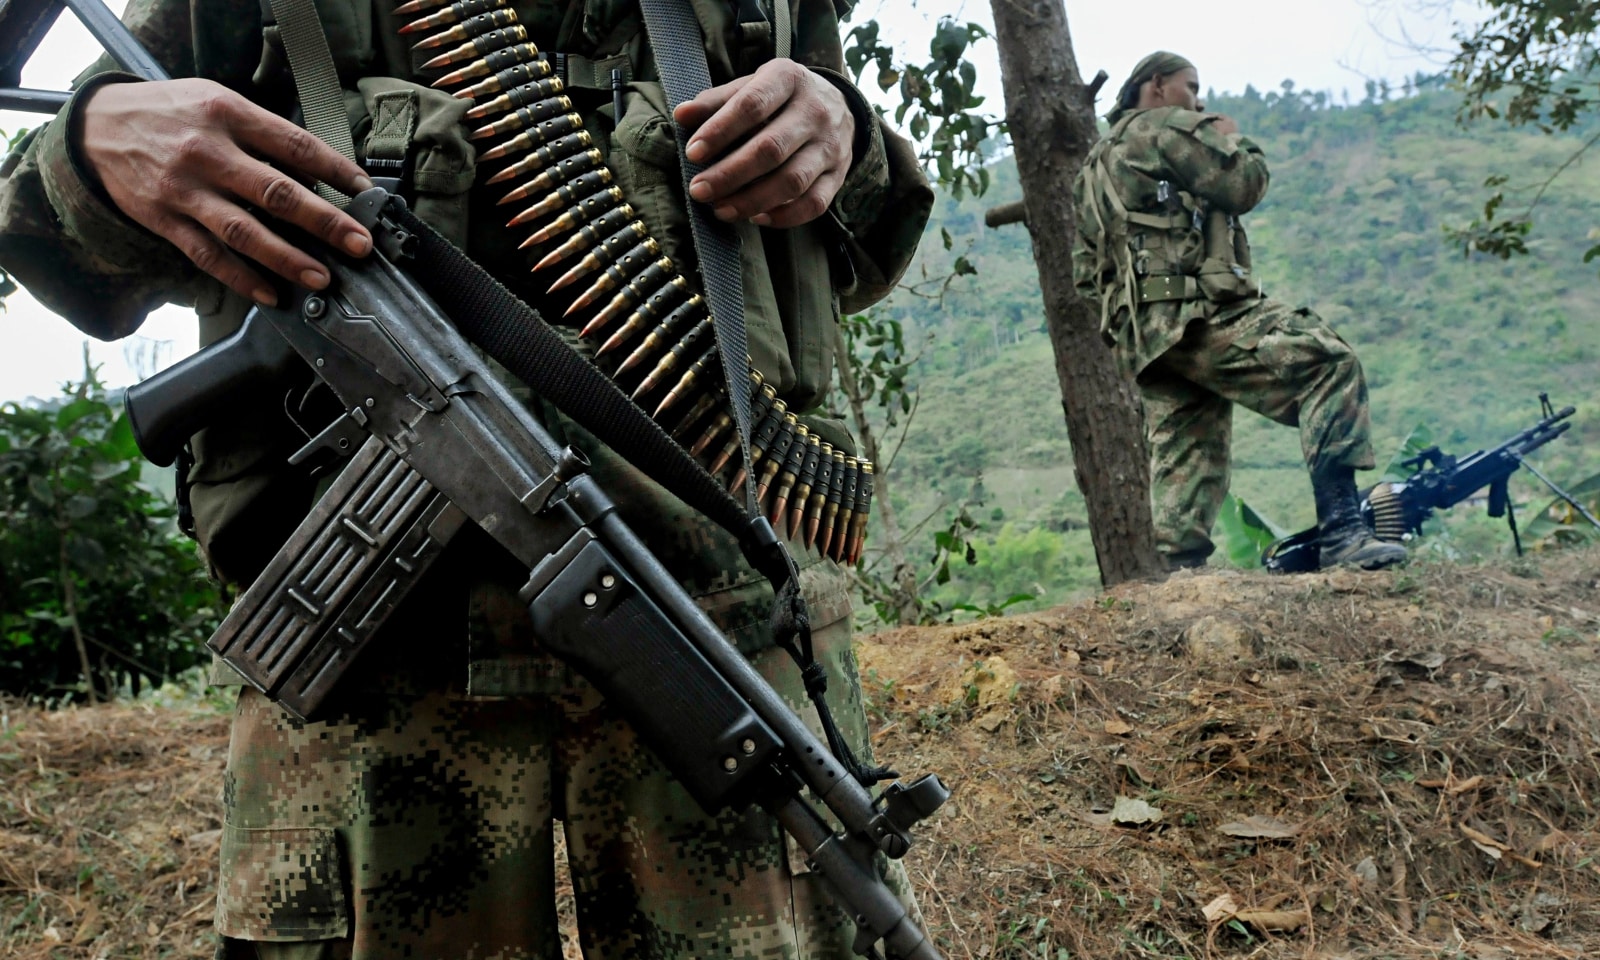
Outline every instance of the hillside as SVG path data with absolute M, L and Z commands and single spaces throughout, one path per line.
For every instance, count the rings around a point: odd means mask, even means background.
M 908 773 L 936 770 L 950 781 L 954 799 L 928 823 L 908 860 L 928 923 L 951 960 L 1064 960 L 1068 958 L 1579 958 L 1600 952 L 1600 826 L 1592 799 L 1600 794 L 1600 662 L 1600 549 L 1484 566 L 1420 563 L 1401 571 L 1276 578 L 1233 571 L 1187 574 L 1037 614 L 880 634 L 859 648 L 876 753 Z M 0 955 L 14 960 L 209 957 L 226 719 L 220 704 L 148 701 L 52 712 L 0 702 Z
M 1429 92 L 1393 102 L 1314 110 L 1297 98 L 1212 98 L 1210 108 L 1233 115 L 1266 152 L 1274 178 L 1267 199 L 1246 221 L 1265 288 L 1278 298 L 1314 306 L 1357 349 L 1367 370 L 1380 467 L 1419 423 L 1449 452 L 1463 453 L 1497 443 L 1536 419 L 1539 391 L 1580 409 L 1571 435 L 1535 457 L 1556 480 L 1571 483 L 1600 472 L 1600 326 L 1600 277 L 1580 257 L 1600 228 L 1600 166 L 1580 162 L 1552 185 L 1538 208 L 1530 255 L 1507 262 L 1463 255 L 1445 242 L 1444 225 L 1463 225 L 1482 209 L 1487 176 L 1506 172 L 1514 187 L 1537 183 L 1593 131 L 1556 139 L 1488 124 L 1464 130 L 1454 123 L 1455 97 Z M 991 601 L 1027 589 L 1054 603 L 1097 585 L 1075 484 L 1025 228 L 985 229 L 981 214 L 989 206 L 1021 198 L 1011 160 L 996 163 L 994 188 L 981 200 L 941 201 L 916 275 L 939 276 L 956 254 L 967 256 L 979 273 L 954 283 L 942 300 L 899 294 L 887 309 L 925 351 L 914 371 L 922 400 L 910 435 L 888 478 L 899 506 L 914 519 L 964 495 L 980 471 L 984 490 L 978 567 L 960 571 L 943 599 Z M 1235 491 L 1290 530 L 1314 519 L 1295 434 L 1242 410 L 1235 418 Z M 1497 552 L 1509 542 L 1502 527 L 1461 506 L 1449 519 L 1453 537 L 1438 547 L 1468 556 Z M 1538 508 L 1551 497 L 1526 476 L 1513 485 L 1519 503 Z M 1515 212 L 1532 197 L 1527 190 L 1511 193 L 1506 208 Z M 952 238 L 949 253 L 938 240 L 943 230 Z M 1065 533 L 1046 541 L 1035 530 Z

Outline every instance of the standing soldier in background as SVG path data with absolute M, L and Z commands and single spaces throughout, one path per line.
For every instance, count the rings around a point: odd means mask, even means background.
M 1144 400 L 1158 547 L 1172 568 L 1202 566 L 1215 548 L 1209 536 L 1228 489 L 1232 405 L 1237 403 L 1281 424 L 1298 427 L 1316 503 L 1322 564 L 1382 568 L 1405 560 L 1404 548 L 1375 539 L 1361 516 L 1354 471 L 1374 467 L 1365 381 L 1355 352 L 1313 312 L 1263 297 L 1251 274 L 1250 248 L 1238 219 L 1261 201 L 1269 184 L 1263 153 L 1228 117 L 1203 112 L 1196 68 L 1182 56 L 1160 51 L 1142 60 L 1119 91 L 1108 134 L 1090 151 L 1075 185 L 1078 243 L 1074 253 L 1074 278 L 1082 296 L 1101 305 L 1101 330 L 1126 374 L 1136 378 Z
M 706 167 L 686 191 L 740 233 L 749 353 L 777 397 L 799 412 L 814 408 L 829 384 L 838 309 L 858 310 L 890 291 L 910 260 L 934 199 L 913 155 L 843 75 L 837 0 L 695 4 L 714 86 L 670 112 L 636 0 L 315 0 L 359 154 L 353 161 L 287 120 L 297 97 L 281 30 L 256 0 L 130 0 L 123 19 L 175 80 L 137 83 L 104 60 L 86 74 L 71 102 L 0 167 L 0 263 L 45 304 L 100 339 L 128 336 L 163 301 L 195 305 L 204 343 L 230 335 L 254 303 L 273 304 L 284 281 L 319 290 L 331 283 L 323 264 L 284 239 L 281 223 L 359 258 L 372 249 L 368 231 L 305 186 L 317 180 L 352 195 L 373 185 L 368 173 L 397 173 L 412 209 L 548 318 L 578 295 L 533 274 L 568 236 L 516 242 L 501 199 L 515 186 L 537 200 L 563 181 L 491 184 L 510 168 L 484 140 L 538 121 L 554 142 L 508 140 L 548 167 L 595 186 L 619 235 L 639 217 L 643 263 L 694 263 L 674 123 L 693 131 L 687 156 Z M 406 599 L 339 687 L 329 718 L 302 723 L 250 687 L 238 696 L 226 774 L 216 926 L 226 960 L 299 960 L 562 956 L 556 920 L 552 817 L 563 820 L 582 949 L 589 960 L 851 956 L 853 928 L 771 816 L 754 809 L 706 815 L 607 699 L 543 648 L 517 592 L 528 574 L 482 537 L 460 536 Z M 188 491 L 204 556 L 218 579 L 243 587 L 253 581 L 314 502 L 317 478 L 287 463 L 326 399 L 299 382 L 262 390 L 194 439 Z M 583 448 L 621 514 L 738 648 L 815 729 L 818 717 L 769 624 L 773 593 L 728 535 L 532 397 L 529 404 L 553 432 Z M 834 562 L 793 542 L 829 703 L 858 756 L 869 750 L 851 644 L 848 580 Z M 529 81 L 480 106 L 440 87 L 509 84 Z M 817 416 L 805 423 L 848 450 L 843 425 Z M 243 685 L 220 663 L 213 682 Z M 566 217 L 559 206 L 522 217 Z

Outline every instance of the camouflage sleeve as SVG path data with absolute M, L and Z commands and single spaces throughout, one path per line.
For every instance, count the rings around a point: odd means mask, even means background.
M 1072 261 L 1074 284 L 1080 296 L 1092 303 L 1098 301 L 1100 278 L 1096 269 L 1097 259 L 1095 248 L 1097 237 L 1087 214 L 1084 177 L 1080 169 L 1073 185 L 1073 195 L 1076 234 L 1073 246 Z
M 1158 145 L 1164 163 L 1180 186 L 1230 214 L 1239 215 L 1249 212 L 1265 196 L 1269 181 L 1268 167 L 1260 148 L 1246 137 L 1218 132 L 1214 124 L 1220 116 L 1175 109 L 1167 119 L 1158 139 Z
M 31 135 L 0 167 L 0 264 L 43 303 L 89 335 L 112 340 L 135 331 L 149 311 L 167 301 L 183 301 L 196 272 L 175 247 L 124 217 L 87 173 L 70 135 L 83 100 L 102 84 L 136 79 L 116 72 L 109 58 L 104 57 L 81 76 L 76 93 L 59 115 Z M 130 0 L 123 18 L 138 37 L 175 77 L 194 74 L 192 57 L 185 53 L 191 35 L 189 0 Z
M 852 168 L 835 199 L 830 213 L 843 227 L 843 244 L 856 272 L 856 284 L 842 295 L 840 308 L 847 312 L 860 311 L 888 295 L 910 264 L 933 206 L 934 195 L 910 144 L 893 132 L 845 75 L 837 9 L 833 0 L 799 0 L 793 5 L 796 28 L 795 58 L 828 79 L 845 94 L 856 120 L 857 134 Z

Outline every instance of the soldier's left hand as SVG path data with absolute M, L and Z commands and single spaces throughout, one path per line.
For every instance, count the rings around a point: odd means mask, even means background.
M 851 168 L 856 121 L 843 94 L 829 82 L 793 60 L 771 60 L 753 74 L 710 89 L 676 109 L 674 118 L 695 131 L 686 150 L 691 161 L 710 165 L 689 184 L 692 198 L 710 204 L 716 216 L 726 221 L 748 219 L 761 226 L 793 227 L 816 219 L 826 211 Z

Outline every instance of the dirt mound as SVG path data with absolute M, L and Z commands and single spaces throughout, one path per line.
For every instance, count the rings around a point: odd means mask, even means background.
M 1181 575 L 1163 584 L 1122 587 L 1094 601 L 1041 614 L 874 635 L 861 644 L 862 669 L 878 754 L 908 773 L 938 770 L 956 790 L 909 858 L 927 918 L 950 957 L 1018 958 L 1264 956 L 1508 957 L 1600 955 L 1600 832 L 1590 797 L 1600 796 L 1600 723 L 1593 706 L 1599 685 L 1600 551 L 1493 568 L 1417 565 L 1400 572 L 1274 578 L 1225 572 Z M 209 712 L 123 705 L 52 712 L 0 707 L 0 957 L 207 957 L 226 719 Z
M 1424 565 L 1387 573 L 1338 572 L 1285 579 L 1225 572 L 1178 575 L 1162 585 L 1123 587 L 1089 603 L 1037 615 L 872 636 L 860 656 L 881 754 L 907 769 L 942 771 L 956 793 L 913 859 L 926 912 L 954 956 L 1038 958 L 1251 956 L 1584 956 L 1600 954 L 1596 820 L 1590 797 L 1600 796 L 1600 722 L 1594 714 L 1600 553 L 1550 559 L 1536 579 L 1503 569 Z

